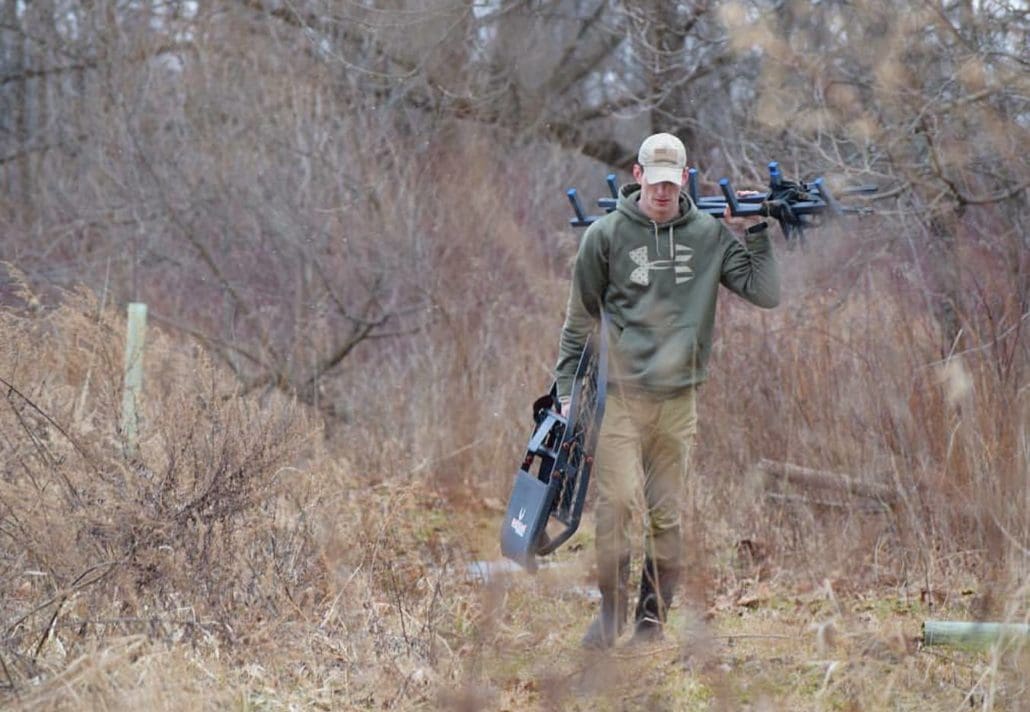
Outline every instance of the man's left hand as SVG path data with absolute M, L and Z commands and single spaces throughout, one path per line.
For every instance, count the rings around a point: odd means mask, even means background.
M 723 217 L 724 221 L 728 228 L 732 230 L 744 231 L 749 227 L 761 220 L 761 216 L 757 215 L 753 216 L 732 216 L 728 204 L 724 210 Z M 738 198 L 753 196 L 763 194 L 759 191 L 745 190 L 735 192 Z

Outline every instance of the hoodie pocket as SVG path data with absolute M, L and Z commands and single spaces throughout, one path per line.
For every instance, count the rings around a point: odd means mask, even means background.
M 690 381 L 692 374 L 701 367 L 699 360 L 701 352 L 697 338 L 697 331 L 695 325 L 673 325 L 656 327 L 644 326 L 625 326 L 616 345 L 618 366 L 621 372 L 617 376 L 651 387 L 677 387 Z

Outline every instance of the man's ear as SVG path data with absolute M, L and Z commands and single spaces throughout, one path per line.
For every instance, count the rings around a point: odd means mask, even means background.
M 638 164 L 634 164 L 632 172 L 635 182 L 639 183 L 643 183 L 643 168 Z

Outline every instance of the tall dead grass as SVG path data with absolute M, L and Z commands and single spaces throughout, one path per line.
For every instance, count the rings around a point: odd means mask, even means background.
M 150 329 L 139 456 L 127 457 L 119 426 L 124 322 L 91 293 L 62 294 L 59 306 L 42 306 L 27 290 L 0 314 L 0 363 L 4 400 L 0 407 L 0 661 L 0 694 L 27 707 L 223 707 L 232 704 L 340 708 L 491 708 L 535 694 L 545 708 L 569 699 L 569 682 L 547 657 L 524 663 L 536 649 L 567 651 L 592 613 L 592 604 L 561 581 L 477 589 L 465 579 L 469 560 L 496 557 L 499 514 L 529 429 L 528 404 L 549 385 L 577 233 L 532 234 L 519 206 L 499 206 L 494 194 L 467 200 L 467 186 L 434 180 L 433 205 L 422 204 L 425 188 L 396 192 L 392 230 L 419 261 L 411 288 L 432 298 L 423 324 L 396 339 L 363 343 L 324 390 L 341 418 L 325 425 L 273 391 L 241 399 L 234 380 L 194 346 Z M 937 330 L 922 301 L 891 264 L 855 260 L 851 241 L 825 230 L 812 253 L 782 254 L 788 291 L 779 310 L 761 312 L 727 296 L 721 302 L 710 382 L 703 388 L 696 468 L 690 481 L 691 605 L 748 581 L 825 582 L 836 592 L 874 586 L 928 597 L 977 582 L 979 617 L 1027 619 L 1028 416 L 1025 343 L 1004 342 L 1004 364 L 989 337 L 941 355 Z M 770 501 L 751 469 L 760 458 L 783 460 L 889 485 L 897 495 L 887 513 Z M 500 166 L 471 138 L 470 145 L 426 169 L 495 185 L 530 173 L 530 164 Z M 589 583 L 590 519 L 567 549 L 576 583 Z M 572 178 L 545 169 L 543 183 L 527 193 L 542 206 Z M 519 688 L 528 668 L 538 689 Z M 546 214 L 531 224 L 554 224 L 562 217 Z M 435 204 L 464 206 L 464 211 L 432 210 Z
M 66 294 L 60 305 L 45 309 L 23 285 L 17 303 L 0 312 L 3 406 L 0 417 L 0 701 L 26 709 L 116 708 L 221 709 L 235 704 L 334 708 L 389 707 L 436 699 L 440 685 L 461 675 L 459 653 L 462 637 L 477 624 L 464 573 L 468 547 L 443 514 L 448 505 L 413 472 L 390 471 L 389 460 L 399 452 L 388 438 L 327 454 L 319 425 L 294 403 L 273 391 L 259 397 L 239 398 L 232 375 L 209 360 L 203 351 L 148 329 L 138 454 L 129 455 L 119 428 L 124 318 L 88 293 Z
M 300 518 L 283 519 L 280 512 L 289 507 L 295 463 L 315 433 L 303 412 L 273 393 L 264 400 L 236 398 L 233 384 L 199 351 L 175 344 L 151 328 L 146 351 L 146 380 L 138 453 L 130 457 L 119 429 L 124 321 L 86 293 L 70 294 L 59 308 L 43 309 L 27 291 L 22 293 L 24 308 L 0 312 L 4 402 L 0 408 L 0 508 L 2 656 L 7 684 L 14 690 L 76 659 L 95 639 L 143 632 L 159 637 L 232 640 L 289 605 L 291 591 L 302 591 L 322 575 L 310 551 L 311 525 Z
M 836 236 L 828 230 L 819 254 L 784 256 L 788 294 L 779 310 L 760 314 L 735 301 L 723 300 L 713 380 L 704 388 L 700 464 L 706 476 L 706 513 L 740 533 L 775 546 L 789 563 L 819 576 L 834 573 L 860 580 L 944 586 L 961 573 L 1015 591 L 1030 575 L 1026 544 L 1030 537 L 1027 432 L 1030 410 L 1025 383 L 1028 353 L 1017 332 L 1004 341 L 970 340 L 965 349 L 941 352 L 939 331 L 907 278 L 899 278 L 896 266 L 885 261 L 869 265 L 857 274 L 831 268 L 834 254 L 845 265 L 856 235 Z M 873 515 L 845 508 L 830 511 L 806 505 L 770 506 L 749 470 L 762 457 L 843 473 L 893 489 L 893 503 L 887 514 Z M 1005 290 L 1003 274 L 991 290 Z

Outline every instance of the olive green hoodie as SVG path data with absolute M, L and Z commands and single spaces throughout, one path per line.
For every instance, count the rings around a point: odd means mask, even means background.
M 556 371 L 559 397 L 569 396 L 580 353 L 603 308 L 609 317 L 609 388 L 632 394 L 668 399 L 705 380 L 710 351 L 719 283 L 754 304 L 768 309 L 777 306 L 779 299 L 779 271 L 766 229 L 749 236 L 745 247 L 719 220 L 698 210 L 686 194 L 680 194 L 680 215 L 668 223 L 656 224 L 637 206 L 641 186 L 632 183 L 620 189 L 616 210 L 593 222 L 583 235 L 575 263 Z

